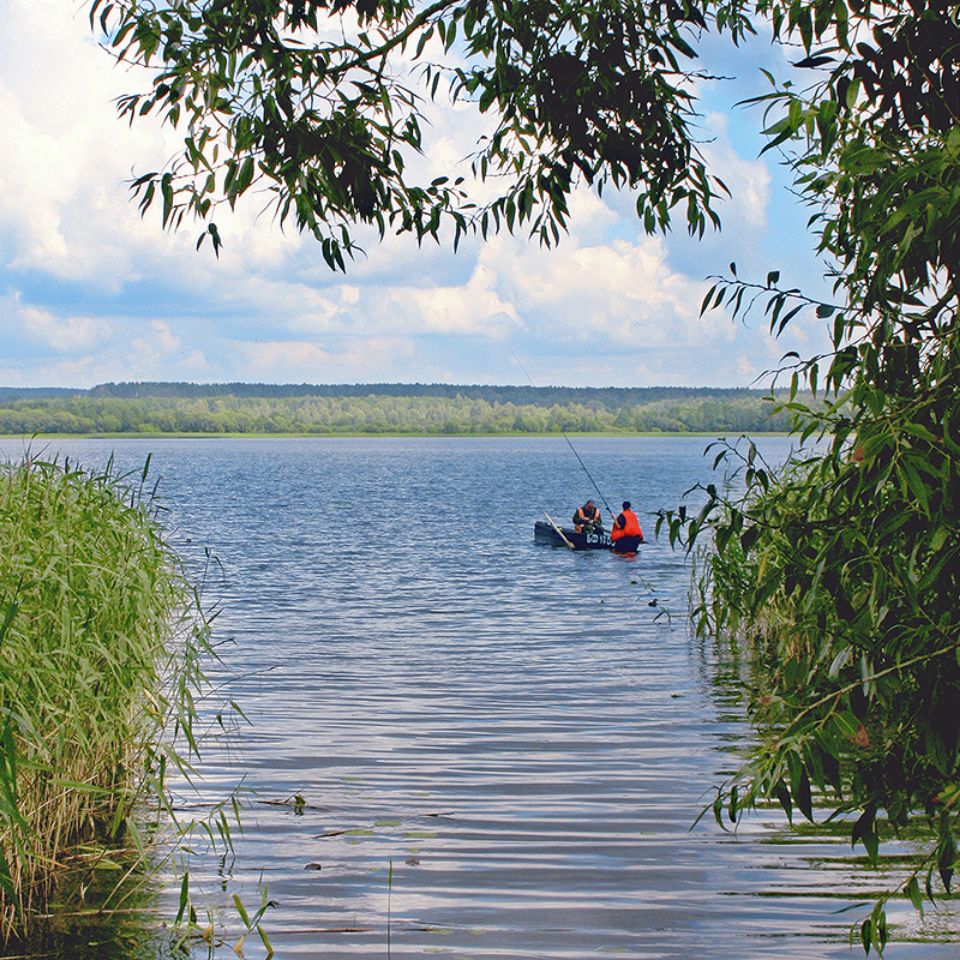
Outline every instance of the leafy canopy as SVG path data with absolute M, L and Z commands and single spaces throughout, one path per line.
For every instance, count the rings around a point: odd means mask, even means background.
M 389 230 L 437 239 L 451 229 L 454 248 L 467 232 L 523 228 L 546 244 L 555 243 L 568 222 L 568 198 L 578 183 L 635 189 L 637 211 L 647 231 L 665 229 L 679 206 L 693 234 L 718 221 L 712 205 L 723 184 L 707 173 L 691 132 L 696 37 L 715 17 L 739 32 L 739 15 L 707 0 L 636 2 L 533 0 L 438 0 L 430 4 L 401 0 L 153 0 L 92 0 L 90 22 L 114 56 L 149 68 L 153 85 L 118 101 L 122 117 L 158 116 L 184 133 L 184 150 L 165 167 L 138 177 L 133 186 L 143 212 L 160 199 L 163 224 L 178 227 L 188 215 L 203 221 L 216 249 L 222 242 L 213 217 L 220 206 L 254 195 L 284 224 L 290 220 L 319 239 L 327 264 L 340 270 L 357 248 L 352 229 L 371 225 L 381 237 Z M 485 129 L 470 158 L 473 177 L 443 176 L 421 183 L 417 170 L 432 99 L 459 105 Z M 469 192 L 478 179 L 497 183 L 495 198 L 479 200 Z
M 955 1 L 770 5 L 774 35 L 801 45 L 812 83 L 802 90 L 784 82 L 756 101 L 766 109 L 768 147 L 784 151 L 834 281 L 834 303 L 815 303 L 797 290 L 780 288 L 776 270 L 761 284 L 738 280 L 735 268 L 706 295 L 705 310 L 726 303 L 735 316 L 762 309 L 777 334 L 800 312 L 811 310 L 833 329 L 832 350 L 825 356 L 784 358 L 793 396 L 788 404 L 798 436 L 821 441 L 806 458 L 775 472 L 760 460 L 755 447 L 721 450 L 719 457 L 737 457 L 747 493 L 740 499 L 725 498 L 712 487 L 701 515 L 687 522 L 677 513 L 662 516 L 672 538 L 692 545 L 710 534 L 700 586 L 699 629 L 747 667 L 749 712 L 762 736 L 740 775 L 719 793 L 716 809 L 736 821 L 744 810 L 770 797 L 812 819 L 817 801 L 849 816 L 850 837 L 877 860 L 883 836 L 922 839 L 924 852 L 898 892 L 916 905 L 952 891 L 960 832 L 960 522 L 960 360 L 957 315 L 960 299 L 960 9 Z M 883 949 L 888 933 L 883 897 L 860 927 L 863 947 Z M 822 403 L 801 403 L 795 392 L 805 382 Z

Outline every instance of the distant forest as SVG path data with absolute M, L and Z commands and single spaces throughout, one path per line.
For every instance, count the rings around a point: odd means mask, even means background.
M 695 432 L 724 433 L 786 431 L 790 414 L 774 411 L 768 393 L 743 389 L 655 387 L 651 388 L 585 388 L 423 384 L 283 385 L 254 384 L 108 383 L 83 391 L 0 388 L 0 434 L 28 435 L 53 433 L 90 434 L 292 433 L 321 435 L 352 434 L 422 434 L 435 435 L 582 432 Z
M 164 397 L 187 398 L 236 397 L 283 398 L 320 397 L 337 398 L 378 396 L 397 397 L 421 397 L 480 400 L 492 403 L 509 403 L 542 406 L 577 403 L 589 405 L 598 403 L 610 410 L 662 400 L 698 397 L 761 397 L 765 392 L 739 388 L 646 387 L 642 388 L 532 386 L 429 383 L 319 384 L 280 384 L 246 383 L 202 384 L 183 382 L 131 382 L 100 384 L 88 392 L 93 396 L 128 398 L 145 398 Z

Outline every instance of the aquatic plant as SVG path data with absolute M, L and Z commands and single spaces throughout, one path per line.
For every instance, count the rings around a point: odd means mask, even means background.
M 198 696 L 204 685 L 203 661 L 212 654 L 208 620 L 158 522 L 153 492 L 145 488 L 149 461 L 134 481 L 117 476 L 110 465 L 100 474 L 28 456 L 20 463 L 0 465 L 0 914 L 0 943 L 35 934 L 55 897 L 64 910 L 83 898 L 91 876 L 107 867 L 124 879 L 156 858 L 150 849 L 161 823 L 178 825 L 167 791 L 170 775 L 189 776 L 198 746 L 195 732 Z

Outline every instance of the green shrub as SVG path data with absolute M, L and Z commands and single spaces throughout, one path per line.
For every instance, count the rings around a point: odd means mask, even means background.
M 143 495 L 147 469 L 129 488 L 108 469 L 99 476 L 63 464 L 28 458 L 21 463 L 0 465 L 0 942 L 30 935 L 53 896 L 69 896 L 71 873 L 108 860 L 122 846 L 143 857 L 149 835 L 140 830 L 166 806 L 166 771 L 187 769 L 196 744 L 193 737 L 194 693 L 202 685 L 201 658 L 209 652 L 208 629 L 197 600 L 159 526 L 150 496 Z

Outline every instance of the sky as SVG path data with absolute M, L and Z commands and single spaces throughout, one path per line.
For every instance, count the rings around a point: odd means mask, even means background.
M 177 150 L 178 135 L 150 118 L 128 126 L 117 118 L 113 99 L 142 85 L 97 47 L 79 0 L 0 0 L 0 341 L 0 385 L 89 387 L 105 381 L 156 380 L 346 383 L 369 382 L 527 383 L 578 386 L 751 386 L 790 349 L 805 356 L 824 348 L 827 334 L 816 321 L 797 320 L 779 341 L 769 335 L 760 313 L 743 323 L 718 310 L 699 316 L 708 280 L 736 260 L 740 277 L 759 279 L 778 268 L 784 282 L 817 294 L 824 287 L 803 210 L 788 190 L 790 180 L 774 154 L 761 156 L 760 111 L 733 107 L 740 99 L 769 89 L 759 69 L 785 70 L 782 52 L 762 39 L 738 50 L 725 41 L 709 41 L 704 63 L 729 78 L 700 84 L 704 154 L 734 195 L 720 207 L 724 229 L 698 243 L 687 236 L 682 225 L 665 237 L 643 233 L 630 194 L 579 192 L 573 197 L 571 231 L 550 251 L 521 235 L 466 242 L 458 252 L 391 236 L 336 275 L 326 267 L 315 239 L 279 229 L 254 201 L 217 220 L 225 245 L 218 260 L 209 244 L 194 250 L 200 227 L 188 222 L 177 234 L 162 232 L 157 209 L 142 219 L 127 189 L 131 176 L 153 169 Z M 470 113 L 436 108 L 425 141 L 424 172 L 432 175 L 457 173 L 478 131 Z

